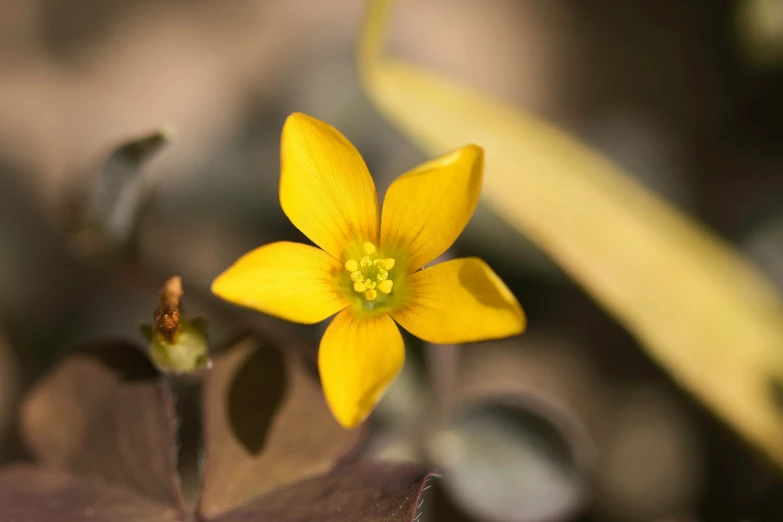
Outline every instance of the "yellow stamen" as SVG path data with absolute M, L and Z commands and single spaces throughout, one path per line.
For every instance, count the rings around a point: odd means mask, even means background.
M 376 248 L 372 243 L 366 242 L 361 246 L 367 255 L 358 260 L 354 259 L 347 260 L 344 265 L 346 270 L 350 272 L 350 278 L 355 292 L 364 294 L 365 299 L 371 301 L 376 299 L 378 295 L 377 289 L 384 294 L 390 294 L 394 284 L 389 278 L 389 272 L 395 265 L 395 260 L 391 258 L 381 258 L 378 254 Z

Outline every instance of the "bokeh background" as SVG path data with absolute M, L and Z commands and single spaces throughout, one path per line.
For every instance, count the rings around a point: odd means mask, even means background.
M 150 320 L 159 287 L 172 274 L 183 276 L 188 310 L 206 316 L 216 343 L 240 321 L 264 321 L 316 340 L 321 329 L 294 327 L 222 305 L 208 295 L 209 282 L 241 254 L 270 240 L 304 239 L 285 218 L 277 201 L 279 131 L 286 116 L 295 110 L 309 113 L 338 127 L 363 153 L 381 193 L 395 177 L 425 158 L 382 119 L 365 96 L 356 76 L 355 43 L 366 2 L 359 0 L 24 0 L 0 0 L 0 463 L 25 457 L 13 425 L 21 393 L 60 355 L 79 340 L 106 334 L 142 340 L 137 325 Z M 368 454 L 387 459 L 432 461 L 445 475 L 425 499 L 420 521 L 563 520 L 606 521 L 718 520 L 783 521 L 783 475 L 674 383 L 631 337 L 546 257 L 483 206 L 450 254 L 483 256 L 508 283 L 527 311 L 530 329 L 520 338 L 459 348 L 426 346 L 407 336 L 408 365 L 372 418 Z M 626 2 L 617 0 L 400 0 L 392 23 L 389 46 L 399 55 L 509 101 L 564 128 L 611 158 L 637 179 L 722 236 L 755 261 L 783 289 L 783 2 L 776 0 Z M 84 237 L 83 209 L 96 187 L 104 184 L 102 165 L 116 145 L 166 126 L 176 137 L 141 170 L 140 211 L 129 218 L 133 231 L 119 246 L 100 248 Z

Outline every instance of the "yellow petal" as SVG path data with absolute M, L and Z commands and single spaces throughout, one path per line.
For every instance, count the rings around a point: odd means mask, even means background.
M 483 151 L 479 146 L 469 145 L 435 160 L 428 162 L 401 176 L 390 185 L 384 200 L 381 227 L 381 246 L 395 250 L 403 250 L 407 253 L 408 269 L 413 271 L 434 260 L 449 248 L 461 233 L 473 214 L 480 195 L 483 170 Z
M 283 129 L 281 145 L 281 165 L 280 198 L 282 208 L 292 223 L 316 244 L 342 261 L 347 242 L 367 240 L 376 243 L 378 232 L 378 199 L 374 184 L 365 163 L 357 150 L 340 132 L 331 126 L 316 119 L 300 113 L 293 113 L 286 121 Z
M 225 300 L 294 322 L 309 324 L 317 323 L 339 311 L 347 305 L 335 284 L 335 276 L 344 269 L 335 258 L 320 249 L 303 244 L 288 242 L 276 242 L 256 249 L 243 256 L 212 282 L 212 292 Z
M 412 274 L 406 283 L 411 293 L 410 301 L 407 306 L 392 313 L 392 317 L 403 327 L 416 336 L 426 341 L 436 343 L 460 343 L 502 338 L 522 333 L 527 322 L 521 307 L 511 292 L 485 262 L 477 258 L 466 258 L 448 261 Z
M 349 308 L 336 316 L 324 333 L 319 350 L 319 369 L 326 400 L 335 417 L 342 426 L 349 429 L 358 425 L 367 417 L 392 381 L 402 368 L 405 355 L 402 337 L 393 320 L 386 314 L 368 318 L 357 318 Z

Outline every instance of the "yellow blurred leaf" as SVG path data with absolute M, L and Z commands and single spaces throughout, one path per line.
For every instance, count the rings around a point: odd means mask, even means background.
M 392 1 L 372 1 L 360 43 L 359 60 L 363 84 L 380 110 L 428 155 L 435 156 L 472 142 L 486 148 L 486 169 L 483 198 L 502 217 L 546 252 L 637 338 L 673 376 L 751 442 L 783 467 L 783 417 L 773 401 L 773 382 L 783 382 L 783 304 L 767 280 L 736 251 L 653 194 L 595 152 L 558 129 L 506 103 L 491 98 L 437 74 L 383 55 L 384 30 Z

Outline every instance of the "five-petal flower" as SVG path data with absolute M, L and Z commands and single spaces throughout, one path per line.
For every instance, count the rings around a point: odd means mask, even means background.
M 499 278 L 480 258 L 452 259 L 422 270 L 450 247 L 470 220 L 479 199 L 483 173 L 483 150 L 472 144 L 422 165 L 396 179 L 386 192 L 380 221 L 377 193 L 371 176 L 359 152 L 339 131 L 327 124 L 298 112 L 288 117 L 282 132 L 280 195 L 281 206 L 293 224 L 320 248 L 289 242 L 278 242 L 260 247 L 242 257 L 213 282 L 212 291 L 223 299 L 298 323 L 313 324 L 337 314 L 324 333 L 319 350 L 319 370 L 326 399 L 337 420 L 346 428 L 355 427 L 365 419 L 404 364 L 404 343 L 395 322 L 416 336 L 431 343 L 465 343 L 510 336 L 523 332 L 526 317 L 514 296 Z

